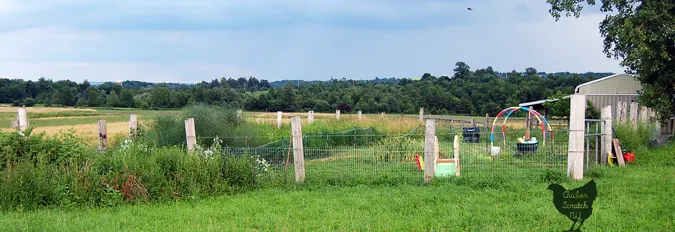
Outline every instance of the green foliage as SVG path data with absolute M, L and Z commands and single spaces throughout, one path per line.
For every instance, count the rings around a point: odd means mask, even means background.
M 23 102 L 23 105 L 27 107 L 31 107 L 35 105 L 36 104 L 35 99 L 31 98 L 25 98 Z
M 654 138 L 656 134 L 656 129 L 654 125 L 650 123 L 639 123 L 636 125 L 632 125 L 629 123 L 623 123 L 615 122 L 613 125 L 613 131 L 615 135 L 619 140 L 623 149 L 627 151 L 635 151 L 641 148 L 648 146 L 650 140 Z
M 544 102 L 543 106 L 550 109 L 549 115 L 559 117 L 563 117 L 568 118 L 570 114 L 570 98 L 565 94 L 558 92 L 548 99 L 555 100 L 553 101 Z M 585 118 L 590 119 L 600 119 L 600 111 L 593 106 L 591 102 L 588 99 L 587 102 L 585 114 Z
M 102 95 L 98 89 L 92 86 L 91 86 L 87 88 L 88 99 L 87 104 L 87 105 L 91 107 L 96 107 L 101 106 L 103 105 L 104 99 Z
M 132 107 L 134 106 L 133 91 L 129 89 L 122 89 L 119 100 L 120 102 L 120 107 Z
M 106 103 L 108 107 L 116 107 L 120 105 L 119 97 L 115 91 L 114 90 L 110 92 L 110 94 L 106 99 Z
M 627 67 L 626 71 L 631 74 L 637 74 L 636 78 L 642 85 L 642 90 L 638 100 L 642 105 L 653 108 L 659 112 L 663 120 L 675 114 L 675 87 L 675 66 L 673 62 L 675 58 L 675 43 L 673 43 L 675 23 L 675 2 L 667 0 L 655 0 L 651 1 L 637 0 L 618 1 L 614 0 L 602 0 L 601 12 L 614 13 L 608 15 L 600 24 L 599 28 L 604 40 L 604 53 L 609 57 L 621 59 L 621 65 Z M 547 0 L 551 5 L 550 13 L 557 21 L 563 12 L 568 17 L 572 15 L 579 17 L 585 4 L 596 5 L 596 0 Z
M 387 137 L 380 141 L 375 147 L 379 152 L 374 153 L 376 160 L 381 161 L 387 162 L 391 161 L 395 162 L 406 161 L 414 161 L 416 153 L 420 151 L 420 147 L 424 147 L 424 144 L 418 140 L 414 140 L 407 137 Z
M 155 87 L 153 89 L 149 104 L 155 107 L 166 108 L 170 107 L 171 99 L 171 93 L 170 93 L 168 88 L 166 87 Z
M 42 135 L 31 135 L 29 128 L 23 137 L 15 132 L 0 132 L 0 153 L 2 160 L 0 171 L 0 210 L 30 210 L 43 207 L 68 207 L 80 205 L 93 206 L 113 206 L 127 202 L 160 201 L 235 193 L 258 188 L 260 173 L 267 171 L 257 168 L 255 159 L 247 156 L 237 157 L 224 153 L 219 141 L 214 142 L 212 146 L 205 149 L 201 148 L 190 154 L 177 147 L 158 148 L 148 146 L 142 142 L 126 141 L 102 155 L 96 154 L 95 150 L 83 146 L 81 142 L 83 138 L 78 137 L 72 131 L 50 137 Z
M 230 137 L 235 137 L 233 133 L 237 127 L 243 124 L 243 120 L 238 117 L 236 111 L 232 109 L 224 107 L 199 104 L 185 108 L 180 115 L 167 115 L 161 114 L 156 117 L 153 127 L 148 133 L 148 138 L 160 146 L 184 145 L 186 143 L 185 138 L 184 118 L 195 118 L 195 130 L 197 135 L 201 138 L 207 138 L 198 140 L 206 146 L 210 146 L 213 138 L 218 137 L 224 138 L 225 144 L 229 144 L 234 140 Z M 245 133 L 252 133 L 251 130 Z

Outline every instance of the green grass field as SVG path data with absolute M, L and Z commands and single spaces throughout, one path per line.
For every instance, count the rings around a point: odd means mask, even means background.
M 0 212 L 0 228 L 11 230 L 41 231 L 48 228 L 52 231 L 79 231 L 86 230 L 109 231 L 282 231 L 324 231 L 328 230 L 349 231 L 429 231 L 558 231 L 567 229 L 572 224 L 569 220 L 557 212 L 552 203 L 552 194 L 544 182 L 533 179 L 511 179 L 507 177 L 501 182 L 489 185 L 462 178 L 443 181 L 428 185 L 406 184 L 395 186 L 375 186 L 333 187 L 307 184 L 265 188 L 260 190 L 238 195 L 166 203 L 129 205 L 110 208 L 47 209 L 30 212 Z M 614 167 L 596 168 L 589 175 L 597 177 L 598 195 L 593 207 L 593 214 L 584 225 L 583 231 L 673 231 L 675 204 L 669 204 L 675 196 L 675 163 L 673 155 L 675 147 L 671 145 L 665 148 L 638 151 L 638 161 L 624 168 Z M 563 186 L 569 189 L 583 185 L 588 179 L 581 182 L 564 181 Z

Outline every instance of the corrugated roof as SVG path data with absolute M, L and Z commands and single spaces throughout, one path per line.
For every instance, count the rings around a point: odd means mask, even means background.
M 576 86 L 575 91 L 575 93 L 577 93 L 579 92 L 579 88 L 584 86 L 599 82 L 605 80 L 620 76 L 625 75 L 632 76 L 634 75 L 626 74 L 615 74 L 606 77 L 600 78 L 595 80 L 580 84 L 581 85 Z

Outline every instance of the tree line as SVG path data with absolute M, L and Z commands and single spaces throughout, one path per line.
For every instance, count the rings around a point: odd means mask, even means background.
M 147 109 L 156 109 L 179 108 L 195 103 L 230 106 L 253 111 L 284 111 L 288 112 L 313 110 L 317 112 L 332 112 L 336 109 L 346 112 L 360 110 L 366 113 L 415 113 L 422 107 L 431 114 L 482 115 L 486 113 L 493 115 L 505 108 L 524 102 L 540 100 L 558 94 L 572 94 L 575 87 L 582 83 L 611 74 L 606 72 L 599 75 L 556 73 L 543 74 L 531 67 L 522 72 L 513 71 L 503 76 L 490 67 L 474 70 L 462 62 L 456 62 L 453 76 L 436 76 L 426 73 L 416 80 L 405 78 L 390 78 L 370 80 L 332 79 L 328 81 L 287 81 L 271 82 L 253 77 L 233 79 L 220 78 L 195 84 L 153 83 L 134 81 L 125 81 L 120 85 L 109 82 L 94 86 L 87 81 L 80 83 L 67 80 L 54 81 L 41 78 L 37 81 L 26 81 L 19 79 L 0 79 L 0 102 L 31 106 L 37 104 L 49 106 L 104 107 L 131 107 Z

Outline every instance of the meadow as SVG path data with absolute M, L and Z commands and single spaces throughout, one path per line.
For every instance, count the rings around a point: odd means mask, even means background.
M 124 109 L 107 109 L 43 112 L 29 111 L 32 127 L 35 121 L 63 121 L 64 125 L 46 124 L 45 128 L 62 126 L 73 127 L 106 117 L 119 119 L 124 125 L 105 153 L 100 155 L 95 151 L 95 141 L 83 142 L 89 135 L 80 131 L 43 133 L 22 138 L 12 132 L 0 133 L 2 160 L 0 186 L 0 228 L 31 231 L 47 229 L 57 231 L 88 230 L 218 230 L 288 231 L 341 230 L 414 231 L 423 230 L 534 231 L 567 229 L 572 223 L 553 207 L 549 183 L 559 183 L 569 189 L 580 186 L 592 178 L 598 182 L 598 194 L 592 217 L 583 225 L 585 231 L 672 231 L 674 205 L 663 204 L 674 197 L 675 175 L 674 144 L 650 148 L 648 128 L 633 129 L 620 126 L 616 133 L 628 139 L 624 145 L 636 153 L 639 159 L 626 167 L 590 166 L 583 181 L 571 181 L 566 176 L 567 131 L 557 131 L 555 142 L 534 129 L 531 134 L 547 142 L 535 152 L 520 154 L 514 147 L 516 137 L 522 136 L 522 121 L 507 125 L 507 134 L 496 134 L 495 145 L 502 147 L 499 156 L 490 155 L 489 133 L 482 131 L 478 143 L 463 142 L 461 126 L 437 122 L 436 134 L 439 140 L 440 157 L 452 158 L 452 137 L 459 134 L 462 176 L 438 178 L 430 184 L 422 183 L 422 171 L 417 168 L 414 155 L 423 155 L 424 128 L 415 115 L 366 115 L 361 121 L 353 114 L 343 114 L 338 121 L 333 114 L 316 114 L 314 124 L 303 121 L 306 179 L 304 183 L 294 183 L 294 166 L 285 162 L 293 157 L 289 148 L 290 124 L 286 122 L 278 129 L 275 121 L 276 113 L 245 112 L 241 121 L 233 109 L 197 106 L 177 111 L 144 111 Z M 192 153 L 185 151 L 184 117 L 194 117 L 200 146 Z M 128 112 L 138 113 L 143 126 L 139 139 L 126 140 Z

